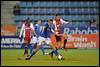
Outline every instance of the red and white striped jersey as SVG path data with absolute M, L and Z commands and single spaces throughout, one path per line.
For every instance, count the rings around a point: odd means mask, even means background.
M 62 19 L 56 20 L 57 19 L 53 20 L 53 23 L 55 27 L 55 32 L 56 34 L 60 34 L 61 33 L 60 30 L 60 25 L 64 23 L 66 23 L 66 24 L 70 22 L 67 22 Z
M 23 37 L 31 37 L 31 30 L 34 30 L 33 24 L 31 22 L 30 24 L 24 23 L 22 26 L 19 37 L 21 37 L 23 34 Z

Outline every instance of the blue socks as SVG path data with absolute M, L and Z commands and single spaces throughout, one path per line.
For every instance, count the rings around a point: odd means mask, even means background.
M 37 47 L 37 43 L 35 43 L 34 46 L 30 45 L 29 47 L 30 51 L 30 56 L 32 53 L 34 48 L 35 49 Z M 40 50 L 41 50 L 44 56 L 45 53 L 44 48 L 41 44 Z
M 33 48 L 35 49 L 37 45 L 37 43 L 35 43 L 34 46 L 30 45 L 29 47 L 30 51 L 30 56 L 32 54 Z
M 36 54 L 37 53 L 33 51 L 31 55 L 30 56 L 30 60 L 32 56 Z
M 33 48 L 31 44 L 29 48 L 30 48 L 30 54 L 32 54 Z
M 44 56 L 45 51 L 44 53 L 44 49 L 42 45 L 40 48 Z M 33 51 L 30 56 L 30 58 L 37 53 Z M 55 53 L 57 54 L 56 51 Z
M 45 54 L 44 47 L 42 45 L 40 48 L 41 52 L 42 50 L 43 56 Z
M 57 56 L 58 55 L 58 51 L 56 50 L 54 50 L 53 53 Z
M 53 50 L 50 54 L 54 55 L 52 54 L 54 53 L 57 57 L 58 55 L 58 51 L 57 50 Z

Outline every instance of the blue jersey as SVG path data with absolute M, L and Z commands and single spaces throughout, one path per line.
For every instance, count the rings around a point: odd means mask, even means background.
M 51 29 L 53 29 L 53 24 L 51 27 L 47 22 L 45 23 L 44 34 L 45 38 L 51 37 L 50 36 L 52 33 Z
M 44 36 L 44 35 L 42 31 L 44 29 L 40 28 L 42 27 L 37 24 L 34 25 L 35 32 L 39 38 L 39 36 L 45 37 Z

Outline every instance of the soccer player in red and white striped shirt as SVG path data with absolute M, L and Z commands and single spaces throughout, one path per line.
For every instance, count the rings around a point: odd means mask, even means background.
M 61 41 L 61 46 L 60 44 L 61 47 L 65 48 L 65 44 L 64 41 L 65 41 L 64 37 L 65 35 L 61 33 L 60 26 L 61 28 L 61 24 L 68 24 L 70 22 L 67 22 L 60 18 L 61 17 L 57 14 L 54 20 L 53 19 L 53 23 L 55 27 L 55 34 L 52 35 L 51 40 L 53 44 L 56 48 L 60 48 L 58 46 L 58 42 Z
M 22 26 L 19 37 L 21 38 L 22 35 L 24 39 L 25 52 L 24 50 L 24 54 L 26 59 L 28 56 L 28 47 L 30 43 L 31 37 L 31 32 L 32 32 L 36 35 L 35 31 L 34 33 L 34 28 L 32 22 L 31 24 L 29 18 L 27 18 L 25 22 Z

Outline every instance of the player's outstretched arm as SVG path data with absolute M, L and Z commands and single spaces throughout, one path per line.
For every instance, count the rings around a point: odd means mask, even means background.
M 37 38 L 37 35 L 34 30 L 33 24 L 31 22 L 31 26 L 32 32 Z
M 64 21 L 63 19 L 60 19 L 61 23 L 63 24 L 63 23 L 67 24 L 71 22 L 67 21 Z
M 20 39 L 22 35 L 24 30 L 24 24 L 23 24 L 20 31 L 19 37 Z

